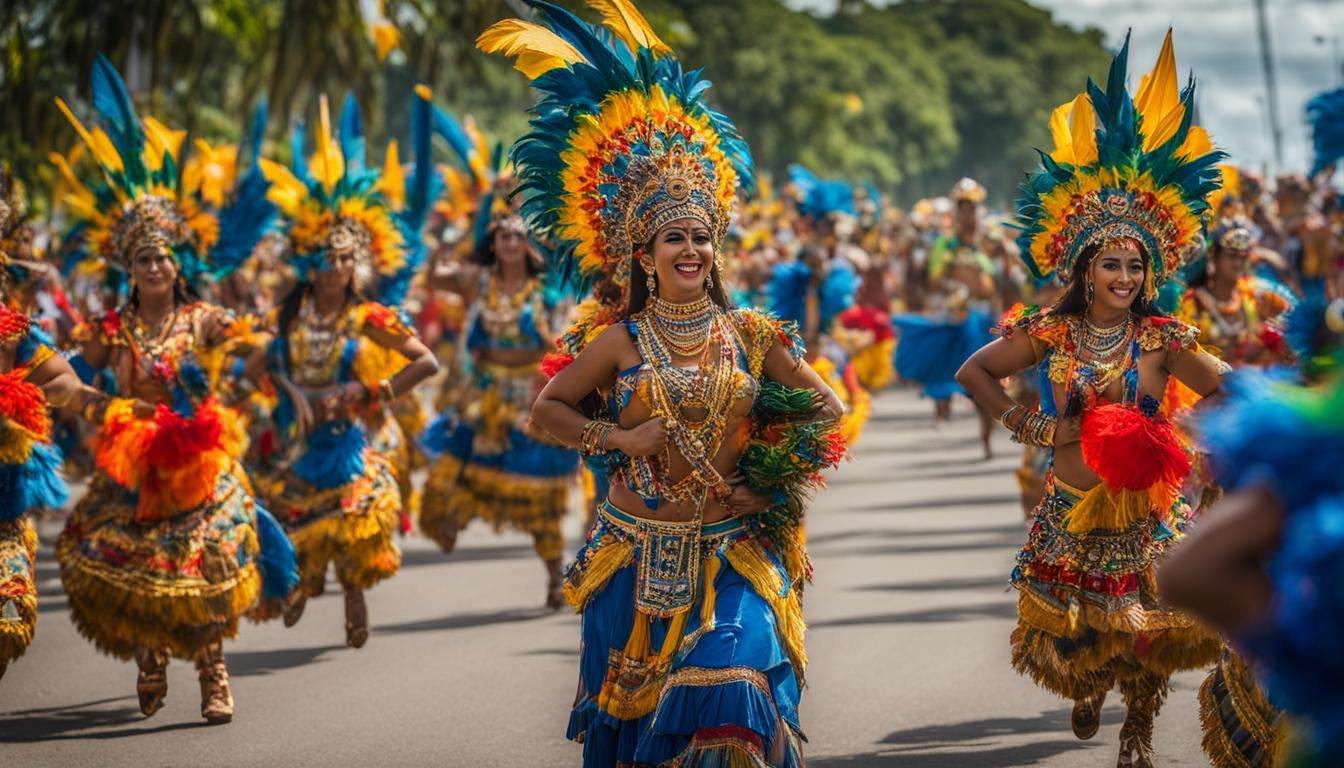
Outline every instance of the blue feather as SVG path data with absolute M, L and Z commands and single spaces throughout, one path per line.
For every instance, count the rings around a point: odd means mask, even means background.
M 41 508 L 60 509 L 68 500 L 68 488 L 60 473 L 62 458 L 60 451 L 53 443 L 34 443 L 30 457 L 22 464 L 0 464 L 0 522 L 9 522 L 30 511 Z
M 1311 99 L 1306 106 L 1307 120 L 1312 129 L 1314 156 L 1311 174 L 1315 175 L 1344 157 L 1344 87 L 1321 93 Z
M 145 143 L 144 131 L 124 82 L 114 66 L 100 51 L 95 57 L 91 79 L 92 103 L 100 118 L 100 122 L 121 157 L 124 168 L 123 173 L 130 184 L 137 187 L 147 183 L 147 173 L 142 161 L 142 153 Z
M 791 261 L 776 265 L 766 288 L 768 307 L 771 312 L 781 319 L 801 324 L 805 321 L 807 293 L 812 272 L 806 264 L 800 261 Z
M 367 444 L 364 431 L 357 423 L 342 420 L 321 423 L 308 435 L 305 453 L 290 466 L 293 472 L 316 489 L 322 490 L 344 485 L 362 474 L 365 468 L 364 453 Z
M 470 159 L 473 149 L 472 143 L 462 124 L 453 116 L 435 104 L 432 108 L 432 121 L 433 131 L 443 138 L 458 157 L 464 169 L 470 170 Z
M 859 277 L 850 262 L 845 259 L 833 259 L 818 290 L 818 306 L 820 326 L 824 329 L 829 328 L 831 323 L 836 316 L 853 305 L 859 285 Z
M 364 169 L 366 162 L 366 145 L 358 103 L 353 92 L 347 92 L 344 99 L 338 134 L 341 149 L 347 168 L 347 174 L 352 172 L 357 173 Z
M 262 575 L 264 596 L 274 599 L 284 599 L 299 583 L 299 572 L 295 547 L 280 524 L 259 500 L 254 500 L 254 507 L 259 546 L 258 566 Z

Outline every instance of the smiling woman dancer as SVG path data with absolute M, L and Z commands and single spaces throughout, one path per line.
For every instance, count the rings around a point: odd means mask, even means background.
M 292 169 L 262 161 L 286 226 L 289 259 L 300 277 L 277 311 L 276 336 L 264 358 L 281 395 L 273 418 L 282 430 L 290 431 L 296 449 L 275 464 L 258 468 L 259 487 L 293 540 L 298 553 L 301 582 L 284 605 L 283 622 L 290 627 L 300 620 L 308 598 L 323 593 L 328 565 L 333 565 L 343 593 L 346 643 L 360 649 L 370 636 L 364 591 L 400 570 L 400 553 L 393 540 L 403 503 L 391 458 L 370 436 L 395 401 L 438 370 L 432 353 L 390 307 L 362 298 L 370 280 L 379 280 L 379 293 L 386 293 L 385 283 L 402 279 L 416 266 L 408 256 L 419 237 L 418 222 L 429 200 L 428 91 L 418 88 L 412 121 L 417 160 L 415 176 L 404 180 L 394 140 L 383 172 L 365 165 L 365 142 L 356 101 L 349 95 L 342 110 L 339 136 L 332 135 L 326 98 L 322 96 L 315 154 L 307 164 L 297 155 Z M 294 143 L 302 148 L 301 132 Z
M 166 698 L 169 655 L 195 661 L 199 676 L 202 716 L 210 723 L 229 722 L 234 708 L 221 641 L 236 634 L 240 616 L 253 607 L 261 593 L 282 598 L 293 585 L 293 549 L 276 523 L 256 501 L 239 460 L 246 442 L 240 417 L 219 402 L 216 388 L 224 356 L 251 341 L 227 310 L 200 300 L 192 282 L 227 274 L 248 256 L 274 212 L 263 199 L 267 186 L 250 159 L 240 163 L 238 182 L 215 209 L 202 193 L 199 174 L 180 155 L 183 133 L 137 117 L 122 80 L 101 53 L 94 63 L 92 102 L 98 112 L 98 126 L 88 131 L 62 102 L 57 101 L 88 147 L 102 174 L 87 188 L 71 175 L 72 196 L 91 219 L 79 223 L 98 257 L 130 276 L 128 301 L 78 331 L 83 361 L 95 370 L 110 369 L 108 386 L 120 396 L 90 398 L 81 409 L 86 418 L 101 426 L 95 450 L 98 470 L 55 545 L 75 627 L 103 652 L 138 664 L 137 693 L 142 714 L 154 715 Z
M 1054 449 L 1046 490 L 1012 579 L 1019 592 L 1018 626 L 1012 636 L 1013 666 L 1046 688 L 1075 701 L 1071 725 L 1078 738 L 1090 738 L 1098 729 L 1101 704 L 1110 688 L 1117 683 L 1129 710 L 1120 735 L 1119 766 L 1152 766 L 1152 723 L 1174 671 L 1208 665 L 1217 658 L 1220 644 L 1185 616 L 1158 604 L 1153 575 L 1155 561 L 1189 521 L 1190 510 L 1178 491 L 1191 466 L 1183 441 L 1158 407 L 1171 375 L 1204 397 L 1216 392 L 1224 365 L 1198 348 L 1195 329 L 1159 314 L 1153 305 L 1159 285 L 1200 232 L 1209 194 L 1217 186 L 1216 153 L 1202 130 L 1192 127 L 1193 85 L 1178 98 L 1170 34 L 1154 69 L 1133 101 L 1124 86 L 1129 41 L 1113 61 L 1105 92 L 1089 82 L 1088 92 L 1056 112 L 1052 124 L 1057 148 L 1027 183 L 1018 210 L 1021 253 L 1034 276 L 1065 281 L 1065 294 L 1051 309 L 1019 308 L 1004 324 L 1004 337 L 977 351 L 957 375 L 976 401 L 998 415 L 1017 440 Z M 1041 410 L 1029 412 L 1009 398 L 999 381 L 1032 366 L 1041 374 Z
M 799 589 L 807 567 L 798 523 L 807 481 L 844 449 L 835 424 L 843 406 L 800 357 L 800 344 L 783 326 L 751 310 L 729 310 L 723 286 L 722 243 L 739 180 L 750 177 L 750 155 L 730 122 L 703 102 L 704 82 L 686 73 L 629 2 L 598 1 L 611 35 L 548 3 L 532 3 L 547 28 L 510 19 L 495 25 L 477 41 L 484 50 L 512 54 L 543 95 L 532 132 L 513 147 L 527 195 L 522 211 L 594 280 L 600 300 L 564 338 L 560 369 L 537 399 L 532 418 L 542 429 L 586 453 L 605 455 L 612 470 L 609 494 L 564 586 L 566 597 L 583 614 L 579 693 L 570 719 L 569 736 L 584 743 L 584 765 L 800 765 L 797 700 L 805 660 Z

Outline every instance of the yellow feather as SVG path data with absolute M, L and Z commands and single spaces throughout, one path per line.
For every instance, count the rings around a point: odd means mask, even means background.
M 1053 110 L 1049 119 L 1049 128 L 1055 149 L 1051 152 L 1051 158 L 1057 162 L 1074 164 L 1072 137 L 1069 126 L 1069 114 L 1074 102 L 1070 101 L 1060 105 Z
M 1137 110 L 1142 117 L 1142 126 L 1145 137 L 1144 152 L 1152 151 L 1174 135 L 1184 115 L 1184 106 L 1180 103 L 1172 33 L 1169 28 L 1153 70 L 1142 78 L 1135 104 Z
M 340 148 L 332 136 L 328 102 L 324 93 L 319 100 L 319 131 L 317 139 L 317 148 L 313 159 L 310 164 L 315 170 L 315 175 L 326 193 L 330 194 L 344 173 L 344 163 Z
M 58 107 L 65 115 L 93 155 L 96 161 L 107 170 L 114 173 L 121 172 L 124 168 L 121 157 L 105 132 L 97 128 L 91 133 L 85 127 L 75 116 L 63 100 L 57 97 L 56 102 Z
M 371 36 L 375 44 L 377 57 L 380 62 L 385 61 L 390 53 L 399 46 L 400 39 L 398 29 L 387 20 L 371 24 L 370 29 Z
M 154 118 L 147 116 L 142 120 L 146 135 L 145 156 L 146 167 L 151 171 L 157 171 L 161 166 L 165 155 L 171 156 L 176 163 L 179 159 L 179 152 L 187 131 L 175 131 L 167 127 Z
M 648 48 L 659 54 L 668 54 L 672 51 L 657 35 L 637 8 L 628 0 L 586 0 L 588 6 L 599 12 L 603 18 L 603 24 L 625 43 L 635 53 L 641 48 Z
M 403 171 L 398 156 L 398 145 L 396 139 L 391 139 L 387 147 L 384 169 L 378 183 L 378 187 L 392 210 L 398 211 L 405 207 L 405 181 Z
M 1084 92 L 1073 101 L 1070 116 L 1071 142 L 1075 165 L 1084 166 L 1095 162 L 1099 156 L 1096 140 L 1096 113 L 1088 95 Z
M 1197 126 L 1192 126 L 1185 140 L 1177 151 L 1177 156 L 1184 158 L 1198 158 L 1215 150 L 1210 136 L 1204 128 Z
M 516 19 L 505 19 L 484 30 L 476 41 L 477 48 L 486 53 L 500 53 L 508 57 L 516 57 L 515 68 L 522 72 L 530 79 L 534 79 L 553 69 L 587 61 L 580 52 L 553 32 L 536 24 Z
M 68 191 L 53 196 L 58 200 L 70 206 L 73 212 L 82 219 L 97 219 L 97 207 L 93 194 L 78 178 L 74 172 L 70 160 L 56 151 L 48 154 L 49 162 L 56 166 L 61 177 L 63 186 L 69 187 Z M 83 145 L 77 145 L 76 150 L 71 150 L 70 157 L 75 159 L 78 149 Z
M 271 184 L 266 197 L 281 209 L 286 215 L 293 216 L 299 209 L 307 196 L 307 186 L 282 164 L 263 157 L 257 159 L 264 178 Z

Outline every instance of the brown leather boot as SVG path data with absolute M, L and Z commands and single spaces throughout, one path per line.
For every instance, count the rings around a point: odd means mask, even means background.
M 367 608 L 362 589 L 351 586 L 344 586 L 345 627 L 347 645 L 357 649 L 363 647 L 367 641 L 369 633 Z
M 210 724 L 222 724 L 230 722 L 234 713 L 234 703 L 231 693 L 227 668 L 220 643 L 216 642 L 210 645 L 196 661 L 201 693 L 201 716 Z
M 165 652 L 144 647 L 137 647 L 134 654 L 138 669 L 138 674 L 136 686 L 140 710 L 147 717 L 152 716 L 161 708 L 167 693 L 166 669 L 168 662 L 168 656 Z

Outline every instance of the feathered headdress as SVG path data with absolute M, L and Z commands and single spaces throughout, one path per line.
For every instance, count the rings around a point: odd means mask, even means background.
M 1220 185 L 1217 164 L 1225 155 L 1215 150 L 1206 131 L 1194 125 L 1194 79 L 1178 94 L 1172 38 L 1169 30 L 1153 71 L 1143 77 L 1136 97 L 1131 97 L 1125 85 L 1129 39 L 1112 61 L 1105 91 L 1089 79 L 1085 93 L 1054 110 L 1049 124 L 1056 149 L 1041 156 L 1041 166 L 1029 176 L 1016 203 L 1019 250 L 1035 278 L 1067 281 L 1079 253 L 1091 244 L 1132 240 L 1142 244 L 1151 261 L 1145 297 L 1155 297 L 1157 285 L 1178 266 L 1185 251 L 1200 245 L 1209 207 L 1207 198 Z
M 533 109 L 532 131 L 514 144 L 510 155 L 520 171 L 521 210 L 534 231 L 553 243 L 561 278 L 582 285 L 608 280 L 617 290 L 599 290 L 600 295 L 620 297 L 628 283 L 632 256 L 668 221 L 692 217 L 708 225 L 719 243 L 725 235 L 738 187 L 751 183 L 752 163 L 747 146 L 729 119 L 710 108 L 704 96 L 709 85 L 695 70 L 688 73 L 629 0 L 585 0 L 602 15 L 605 29 L 590 25 L 564 9 L 542 0 L 525 0 L 539 14 L 542 24 L 509 18 L 490 27 L 476 41 L 482 51 L 510 56 L 543 97 Z
M 234 147 L 213 147 L 201 139 L 193 142 L 198 154 L 184 161 L 183 148 L 186 132 L 172 130 L 152 117 L 138 118 L 125 84 L 112 64 L 99 52 L 93 65 L 92 100 L 97 124 L 87 129 L 60 97 L 55 101 L 77 131 L 102 173 L 101 178 L 85 185 L 62 155 L 51 155 L 69 190 L 63 199 L 74 215 L 76 228 L 82 231 L 87 254 L 126 272 L 134 253 L 148 246 L 174 254 L 185 280 L 217 279 L 240 267 L 273 219 L 276 210 L 266 199 L 268 185 L 255 164 L 265 122 L 265 104 L 260 107 L 252 125 L 250 153 L 241 153 Z
M 1344 87 L 1318 94 L 1309 101 L 1306 106 L 1307 119 L 1312 128 L 1314 159 L 1311 173 L 1313 177 L 1327 166 L 1337 162 L 1344 157 Z
M 359 265 L 374 272 L 373 297 L 386 304 L 399 304 L 424 257 L 422 229 L 427 210 L 436 196 L 437 175 L 430 159 L 431 95 L 427 87 L 417 86 L 412 115 L 412 139 L 416 161 L 409 179 L 400 163 L 396 139 L 389 142 L 382 169 L 366 166 L 366 143 L 357 101 L 352 93 L 345 96 L 338 134 L 333 135 L 326 97 L 320 99 L 317 145 L 310 159 L 304 160 L 305 129 L 299 123 L 292 132 L 293 168 L 262 158 L 262 168 L 272 187 L 269 197 L 284 215 L 289 243 L 288 256 L 301 277 L 325 267 L 332 253 L 354 250 Z

